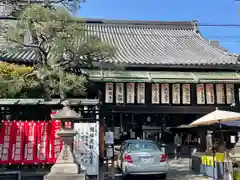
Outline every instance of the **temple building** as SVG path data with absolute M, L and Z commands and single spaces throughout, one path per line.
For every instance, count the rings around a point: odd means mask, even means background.
M 238 56 L 228 52 L 217 43 L 213 43 L 203 37 L 200 32 L 196 21 L 182 22 L 152 21 L 137 21 L 103 20 L 89 19 L 84 22 L 91 35 L 95 35 L 108 42 L 116 48 L 116 54 L 114 58 L 95 62 L 95 69 L 81 69 L 81 71 L 87 74 L 90 80 L 97 88 L 97 97 L 100 102 L 99 109 L 99 116 L 101 123 L 106 127 L 110 127 L 114 129 L 116 139 L 120 139 L 120 136 L 128 134 L 133 138 L 138 136 L 143 137 L 145 131 L 154 131 L 158 132 L 169 126 L 177 126 L 183 124 L 187 124 L 199 117 L 212 111 L 217 107 L 221 109 L 230 110 L 233 105 L 239 105 L 239 101 L 240 65 Z M 30 65 L 39 61 L 33 53 L 28 51 L 25 51 L 14 54 L 2 54 L 0 60 L 4 61 Z M 90 92 L 89 96 L 94 97 Z
M 100 99 L 103 103 L 100 109 L 101 115 L 107 125 L 114 127 L 120 127 L 120 132 L 134 132 L 136 136 L 144 136 L 142 131 L 149 129 L 159 129 L 169 126 L 175 126 L 188 123 L 197 118 L 212 111 L 217 107 L 223 109 L 230 109 L 232 105 L 239 104 L 239 97 L 238 92 L 240 77 L 238 72 L 239 66 L 238 56 L 227 52 L 215 42 L 213 44 L 203 37 L 199 31 L 197 21 L 187 22 L 116 21 L 88 21 L 87 24 L 91 32 L 112 44 L 117 48 L 117 53 L 116 57 L 99 63 L 99 70 L 86 70 L 91 80 L 97 83 L 102 95 Z

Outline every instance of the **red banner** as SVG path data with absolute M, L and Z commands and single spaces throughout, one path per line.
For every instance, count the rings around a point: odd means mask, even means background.
M 13 136 L 12 141 L 12 158 L 11 163 L 14 164 L 19 164 L 23 163 L 24 144 L 25 135 L 24 130 L 24 122 L 16 122 L 14 121 L 12 126 L 13 126 L 15 136 Z
M 52 120 L 52 129 L 50 141 L 51 150 L 50 154 L 51 152 L 51 158 L 49 158 L 50 162 L 51 163 L 55 163 L 56 160 L 58 156 L 59 155 L 63 144 L 61 139 L 57 134 L 56 132 L 61 129 L 60 128 L 61 124 L 60 121 L 56 120 Z
M 26 164 L 35 164 L 37 161 L 36 153 L 37 151 L 37 139 L 36 122 L 32 121 L 30 122 L 26 122 L 24 123 L 25 133 L 25 138 L 26 138 L 25 142 L 24 159 L 23 163 Z
M 2 123 L 0 131 L 0 164 L 2 164 L 3 151 L 4 139 L 5 128 L 6 124 L 5 126 L 5 121 L 2 121 Z
M 11 163 L 12 155 L 12 144 L 11 140 L 14 134 L 14 132 L 12 126 L 12 122 L 4 121 L 3 122 L 2 129 L 3 133 L 4 134 L 2 134 L 4 138 L 3 141 L 2 154 L 0 163 L 3 164 L 9 164 Z
M 50 123 L 45 121 L 41 121 L 43 122 L 38 122 L 37 128 L 38 130 L 37 138 L 38 136 L 37 145 L 37 163 L 44 164 L 49 163 L 49 137 L 50 127 Z
M 61 129 L 61 121 L 52 119 L 52 121 L 24 121 L 26 122 L 16 121 L 11 122 L 9 121 L 2 121 L 2 125 L 0 129 L 0 164 L 39 164 L 54 163 L 59 155 L 63 145 L 61 138 L 57 135 L 57 131 Z M 71 122 L 66 122 L 65 125 L 66 129 L 71 127 Z

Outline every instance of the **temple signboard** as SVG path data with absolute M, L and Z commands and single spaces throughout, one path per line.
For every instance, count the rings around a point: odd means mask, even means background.
M 172 84 L 172 103 L 175 104 L 180 104 L 180 98 L 181 94 L 180 93 L 180 84 Z
M 214 104 L 215 102 L 214 87 L 214 85 L 212 84 L 206 84 L 206 100 L 207 104 Z
M 205 89 L 204 84 L 197 84 L 197 89 L 196 87 L 197 93 L 197 104 L 205 104 Z
M 235 101 L 235 89 L 234 84 L 196 84 L 196 93 L 195 88 L 191 89 L 192 85 L 190 84 L 174 84 L 162 83 L 164 84 L 157 83 L 153 83 L 149 86 L 145 83 L 125 83 L 120 82 L 116 83 L 105 83 L 105 103 L 128 104 L 142 104 L 149 103 L 157 105 L 171 104 L 176 105 L 190 105 L 192 101 L 195 101 L 195 99 L 191 99 L 196 97 L 196 104 L 201 105 L 227 104 L 233 104 Z
M 224 88 L 224 84 L 216 84 L 216 100 L 217 104 L 225 104 L 225 97 Z
M 105 103 L 113 103 L 113 83 L 106 83 L 105 86 Z
M 161 84 L 161 103 L 164 104 L 169 104 L 170 100 L 169 102 L 170 97 L 168 96 L 170 96 L 169 91 L 169 84 Z
M 183 84 L 182 87 L 182 103 L 185 104 L 191 104 L 191 95 L 190 88 L 190 84 Z
M 140 104 L 144 104 L 145 102 L 145 83 L 138 83 L 137 86 L 137 103 Z
M 135 84 L 133 83 L 127 83 L 127 103 L 134 104 L 135 102 Z
M 226 84 L 226 98 L 227 104 L 231 104 L 235 103 L 235 97 L 234 84 Z
M 152 86 L 152 104 L 159 104 L 160 102 L 160 87 L 158 83 L 153 83 Z
M 124 103 L 124 83 L 116 83 L 116 103 Z

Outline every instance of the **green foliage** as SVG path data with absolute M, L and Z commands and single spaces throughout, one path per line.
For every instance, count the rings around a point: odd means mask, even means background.
M 101 60 L 114 56 L 115 50 L 112 46 L 102 41 L 97 37 L 91 35 L 85 25 L 71 16 L 66 9 L 50 9 L 36 4 L 25 9 L 21 15 L 19 20 L 16 24 L 9 26 L 6 31 L 5 39 L 13 45 L 7 49 L 9 50 L 14 49 L 18 51 L 27 50 L 34 52 L 39 63 L 28 72 L 22 74 L 20 66 L 17 71 L 19 71 L 16 76 L 20 80 L 16 81 L 10 78 L 12 81 L 11 87 L 6 87 L 9 92 L 7 96 L 23 96 L 25 97 L 34 96 L 49 98 L 59 96 L 63 98 L 67 95 L 80 96 L 86 95 L 87 83 L 88 85 L 87 78 L 82 75 L 76 75 L 68 70 L 74 68 L 88 67 L 89 68 L 93 67 L 93 60 Z M 7 76 L 2 76 L 5 80 Z
M 45 5 L 45 7 L 52 8 L 58 7 L 61 6 L 72 12 L 74 12 L 78 11 L 81 7 L 82 4 L 85 3 L 85 0 L 38 0 L 36 3 L 36 0 L 24 0 L 26 1 L 20 0 L 0 0 L 7 6 L 12 6 L 12 12 L 8 15 L 11 15 L 15 17 L 18 17 L 21 13 L 21 12 L 25 10 L 25 8 L 29 6 L 29 4 L 40 3 Z
M 35 81 L 35 84 L 34 81 L 27 81 L 25 82 L 23 78 L 24 74 L 31 72 L 33 68 L 31 67 L 21 66 L 8 63 L 0 62 L 0 97 L 2 98 L 6 98 L 23 97 L 29 92 L 25 90 L 27 87 L 31 89 L 35 89 L 35 91 L 37 86 Z
M 56 3 L 60 3 L 62 5 L 68 10 L 72 12 L 75 12 L 79 10 L 80 9 L 82 4 L 86 2 L 86 0 L 50 0 L 48 1 L 51 7 L 52 6 L 56 5 Z

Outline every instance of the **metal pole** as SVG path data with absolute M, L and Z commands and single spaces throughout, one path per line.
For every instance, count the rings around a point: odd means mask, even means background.
M 114 169 L 114 165 L 115 161 L 114 163 L 115 159 L 114 146 L 114 142 L 111 147 L 113 148 L 112 151 L 113 151 L 112 164 L 112 178 L 113 180 L 115 176 L 114 172 L 115 174 Z M 114 116 L 112 113 L 112 123 L 113 121 L 112 126 L 112 131 L 114 134 Z M 114 135 L 113 133 L 113 137 L 114 139 Z

